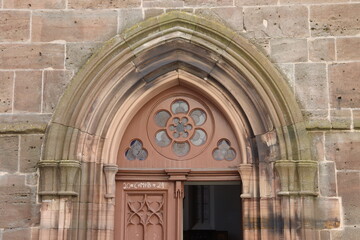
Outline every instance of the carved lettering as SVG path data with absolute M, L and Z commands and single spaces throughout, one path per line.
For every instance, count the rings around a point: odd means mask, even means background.
M 123 185 L 123 189 L 165 189 L 166 187 L 166 183 L 164 182 L 124 182 Z

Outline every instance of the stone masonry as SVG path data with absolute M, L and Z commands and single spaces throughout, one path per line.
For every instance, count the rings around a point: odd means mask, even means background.
M 106 41 L 117 34 L 143 20 L 167 12 L 177 10 L 193 13 L 218 21 L 246 37 L 265 53 L 286 77 L 303 112 L 312 142 L 313 159 L 319 161 L 318 184 L 318 210 L 323 219 L 336 219 L 336 221 L 324 221 L 319 228 L 320 240 L 356 240 L 360 235 L 360 52 L 360 0 L 112 0 L 0 0 L 0 240 L 37 239 L 40 214 L 37 191 L 38 187 L 38 174 L 37 164 L 40 159 L 45 131 L 60 98 L 71 79 L 86 62 L 89 57 Z

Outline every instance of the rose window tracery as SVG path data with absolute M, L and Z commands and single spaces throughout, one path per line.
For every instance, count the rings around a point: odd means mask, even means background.
M 191 98 L 169 98 L 159 104 L 158 108 L 155 108 L 151 115 L 149 122 L 149 138 L 155 140 L 153 146 L 159 153 L 168 157 L 182 157 L 186 158 L 200 153 L 202 149 L 208 142 L 209 137 L 212 133 L 212 120 L 206 107 L 202 103 Z
M 213 161 L 209 166 L 203 165 L 195 165 L 198 166 L 214 167 L 213 164 L 220 167 L 229 161 L 239 160 L 240 155 L 237 140 L 233 133 L 231 126 L 222 112 L 204 98 L 200 98 L 196 93 L 187 91 L 182 88 L 181 91 L 171 92 L 159 95 L 142 107 L 141 109 L 134 117 L 125 133 L 125 140 L 123 141 L 119 151 L 131 167 L 137 167 L 140 162 L 148 167 L 158 167 L 161 161 L 189 161 L 183 164 L 190 164 L 190 159 L 198 164 L 203 161 Z M 168 162 L 165 164 L 172 164 L 171 167 L 179 167 L 183 163 Z

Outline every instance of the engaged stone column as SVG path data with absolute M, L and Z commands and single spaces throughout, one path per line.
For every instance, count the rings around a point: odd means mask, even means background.
M 114 202 L 116 185 L 115 178 L 116 174 L 118 170 L 118 166 L 116 165 L 104 165 L 103 168 L 105 178 L 105 182 L 106 184 L 104 197 L 107 201 L 106 202 L 106 213 L 105 217 L 106 225 L 105 223 L 106 229 L 106 237 L 105 235 L 106 240 L 109 240 L 113 239 L 114 231 L 115 206 L 115 200 Z
M 316 239 L 315 229 L 314 204 L 314 199 L 317 195 L 315 188 L 316 184 L 317 162 L 310 160 L 300 160 L 296 161 L 292 160 L 279 160 L 275 162 L 275 168 L 279 177 L 281 186 L 280 190 L 277 194 L 281 197 L 282 207 L 282 216 L 284 220 L 284 237 L 287 239 L 294 239 L 298 238 L 310 240 L 312 239 Z M 303 231 L 296 232 L 293 226 L 303 226 Z
M 256 182 L 257 182 L 256 175 L 255 171 L 256 171 L 255 167 L 251 164 L 240 164 L 238 170 L 241 177 L 242 183 L 242 192 L 241 196 L 242 202 L 242 210 L 243 226 L 244 236 L 243 234 L 244 239 L 253 240 L 258 239 L 259 235 L 259 220 L 258 211 L 259 207 Z
M 74 160 L 63 160 L 59 161 L 51 160 L 41 160 L 38 165 L 40 170 L 40 187 L 39 194 L 41 197 L 41 217 L 39 239 L 43 240 L 54 239 L 65 239 L 68 235 L 71 228 L 71 223 L 73 212 L 73 198 L 78 196 L 77 188 L 79 179 L 81 162 Z

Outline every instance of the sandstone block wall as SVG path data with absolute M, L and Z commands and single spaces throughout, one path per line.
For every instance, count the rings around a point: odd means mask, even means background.
M 178 10 L 199 14 L 223 23 L 248 38 L 264 52 L 285 75 L 303 111 L 312 142 L 314 159 L 319 161 L 319 213 L 330 219 L 337 219 L 340 224 L 322 224 L 319 234 L 322 240 L 357 239 L 360 234 L 360 60 L 360 0 L 112 0 L 0 0 L 0 240 L 36 238 L 40 210 L 37 197 L 38 171 L 35 165 L 39 160 L 46 127 L 63 92 L 71 79 L 91 55 L 108 39 L 140 21 L 169 11 Z

